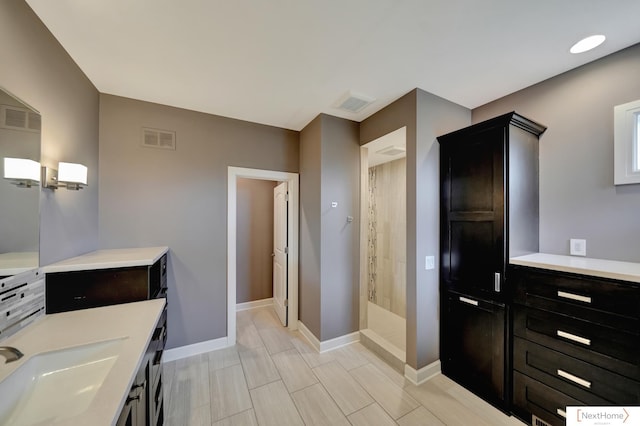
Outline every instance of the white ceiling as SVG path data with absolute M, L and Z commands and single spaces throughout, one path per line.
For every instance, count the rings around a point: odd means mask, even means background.
M 360 121 L 417 87 L 462 105 L 473 108 L 636 43 L 640 42 L 640 0 L 545 0 L 527 1 L 505 0 L 185 0 L 26 0 L 100 92 L 297 130 L 301 129 L 320 112 Z M 358 114 L 343 112 L 331 106 L 349 90 L 378 99 Z M 597 33 L 608 36 L 601 47 L 580 55 L 569 55 L 568 48 L 582 37 Z

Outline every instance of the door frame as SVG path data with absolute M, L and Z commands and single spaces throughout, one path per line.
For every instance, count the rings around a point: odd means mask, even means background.
M 288 246 L 289 250 L 287 266 L 288 288 L 287 294 L 288 304 L 288 329 L 293 331 L 298 329 L 298 280 L 299 258 L 298 246 L 299 236 L 299 174 L 295 173 L 228 166 L 227 227 L 227 344 L 230 346 L 236 344 L 236 280 L 237 212 L 237 178 L 243 178 L 287 182 L 289 195 L 288 212 Z

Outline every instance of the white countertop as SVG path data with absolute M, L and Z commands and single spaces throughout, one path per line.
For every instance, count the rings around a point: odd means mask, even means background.
M 15 347 L 24 353 L 24 357 L 9 364 L 0 363 L 0 382 L 34 355 L 40 353 L 125 337 L 118 358 L 86 411 L 72 418 L 47 424 L 61 426 L 112 425 L 116 422 L 140 366 L 165 303 L 164 299 L 152 300 L 46 315 L 16 334 L 3 341 L 2 345 Z
M 9 252 L 7 253 L 0 253 L 0 276 L 4 276 L 17 275 L 17 274 L 38 268 L 39 255 L 38 252 Z
M 618 261 L 571 256 L 538 253 L 521 256 L 509 259 L 510 264 L 534 267 L 537 268 L 573 273 L 640 283 L 640 263 Z
M 164 255 L 168 251 L 168 247 L 160 247 L 133 248 L 119 249 L 105 249 L 95 251 L 48 265 L 42 268 L 44 273 L 68 272 L 73 271 L 103 269 L 142 266 L 148 266 L 153 264 Z

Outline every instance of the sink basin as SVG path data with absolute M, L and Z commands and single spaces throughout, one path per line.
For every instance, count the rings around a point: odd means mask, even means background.
M 36 354 L 0 383 L 0 424 L 23 425 L 49 424 L 79 415 L 87 409 L 116 361 L 125 338 L 111 340 Z

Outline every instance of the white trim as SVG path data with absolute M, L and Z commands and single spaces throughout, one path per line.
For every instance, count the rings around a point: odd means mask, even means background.
M 417 386 L 422 384 L 437 375 L 441 373 L 441 364 L 440 360 L 437 360 L 432 363 L 418 370 L 416 370 L 409 365 L 410 364 L 405 364 L 405 378 L 413 384 Z
M 298 329 L 299 331 L 312 346 L 316 351 L 316 352 L 320 352 L 320 342 L 310 330 L 306 327 L 302 321 L 298 321 Z
M 241 311 L 254 309 L 271 306 L 273 303 L 273 298 L 268 298 L 264 299 L 246 302 L 236 304 L 236 312 Z
M 230 345 L 235 344 L 236 340 L 236 230 L 237 192 L 237 178 L 243 178 L 278 181 L 288 181 L 289 198 L 288 209 L 288 245 L 289 249 L 288 258 L 288 330 L 296 330 L 298 326 L 298 270 L 299 255 L 298 251 L 299 215 L 299 175 L 294 173 L 235 167 L 228 166 L 227 227 L 227 337 Z
M 357 331 L 352 333 L 341 336 L 325 341 L 320 342 L 320 353 L 324 353 L 354 343 L 359 342 L 360 338 L 360 333 Z
M 321 342 L 317 338 L 301 321 L 298 321 L 298 329 L 301 333 L 318 353 L 323 353 L 331 351 L 350 344 L 358 342 L 360 339 L 360 332 L 358 331 Z
M 162 362 L 165 363 L 192 356 L 232 346 L 234 344 L 229 344 L 227 336 L 220 338 L 197 343 L 165 350 L 163 354 L 163 358 Z

